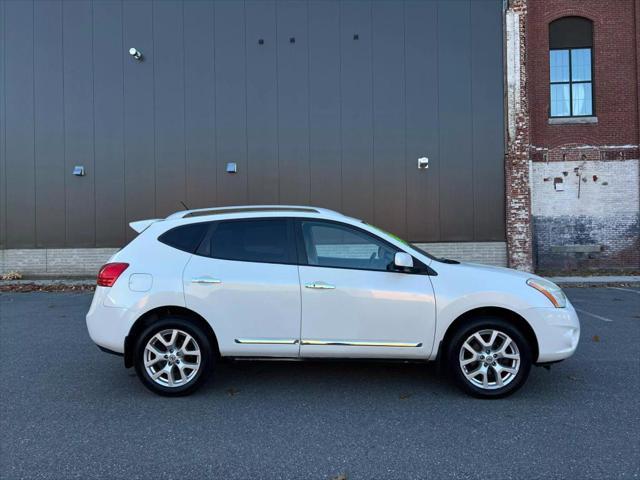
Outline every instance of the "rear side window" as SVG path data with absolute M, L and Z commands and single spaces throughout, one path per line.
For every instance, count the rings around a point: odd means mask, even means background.
M 210 223 L 206 222 L 201 222 L 180 226 L 172 229 L 161 235 L 158 239 L 160 242 L 180 250 L 190 253 L 194 253 L 202 240 Z
M 285 219 L 270 219 L 266 220 L 249 220 L 221 222 L 217 223 L 208 237 L 207 254 L 212 257 L 219 259 L 266 263 L 294 263 L 295 255 L 293 237 L 289 222 Z

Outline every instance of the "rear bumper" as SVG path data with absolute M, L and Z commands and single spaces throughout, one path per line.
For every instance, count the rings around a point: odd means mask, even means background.
M 102 346 L 98 345 L 98 347 L 102 352 L 110 354 L 117 356 L 124 356 L 124 354 L 122 353 L 115 352 Z
M 118 354 L 124 354 L 125 348 L 125 339 L 129 332 L 134 320 L 133 316 L 130 310 L 125 308 L 106 306 L 104 304 L 104 298 L 108 289 L 104 287 L 97 287 L 89 310 L 86 316 L 86 322 L 89 334 L 92 340 L 102 349 Z
M 572 356 L 578 345 L 580 334 L 580 325 L 578 317 L 572 305 L 568 302 L 566 308 L 533 308 L 526 310 L 525 316 L 534 330 L 538 341 L 539 353 L 536 363 L 546 363 L 559 361 Z

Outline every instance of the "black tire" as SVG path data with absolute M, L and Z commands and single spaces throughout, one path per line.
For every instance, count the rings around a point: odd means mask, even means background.
M 512 394 L 522 387 L 529 375 L 532 363 L 532 349 L 530 343 L 522 332 L 512 323 L 502 318 L 486 316 L 479 316 L 461 325 L 452 336 L 448 345 L 446 358 L 448 370 L 455 384 L 465 392 L 475 397 L 489 399 L 502 398 Z M 482 332 L 484 330 L 496 330 L 507 335 L 516 346 L 520 357 L 517 371 L 504 386 L 500 387 L 497 381 L 496 375 L 500 375 L 500 379 L 507 378 L 510 373 L 506 372 L 505 378 L 489 364 L 479 361 L 468 366 L 461 366 L 460 357 L 464 343 L 476 333 Z M 490 383 L 489 388 L 482 387 L 475 384 L 464 373 L 463 368 L 468 368 L 470 374 L 486 365 L 489 372 L 485 373 Z M 495 360 L 498 369 L 502 366 L 513 366 L 514 360 L 504 358 Z M 483 339 L 490 339 L 490 334 L 484 333 Z M 474 378 L 478 382 L 486 376 L 480 373 L 480 379 Z M 471 359 L 473 354 L 465 353 Z M 480 353 L 486 356 L 486 350 Z
M 188 318 L 177 316 L 171 316 L 155 321 L 142 331 L 136 340 L 133 353 L 134 359 L 133 363 L 137 374 L 142 383 L 149 389 L 155 393 L 166 396 L 182 396 L 191 394 L 204 383 L 213 368 L 215 359 L 209 338 L 199 326 Z M 200 366 L 192 377 L 188 378 L 194 370 L 185 370 L 185 384 L 174 386 L 162 385 L 153 379 L 145 366 L 145 349 L 148 342 L 157 334 L 169 330 L 178 330 L 191 336 L 197 345 L 200 352 Z M 178 366 L 181 358 L 183 363 L 189 359 L 189 363 L 196 363 L 196 356 L 177 357 L 176 350 L 176 361 L 169 366 L 172 376 L 181 374 Z M 169 361 L 161 360 L 156 368 L 167 367 Z M 187 338 L 179 333 L 178 340 Z M 191 351 L 195 351 L 194 344 L 190 343 Z

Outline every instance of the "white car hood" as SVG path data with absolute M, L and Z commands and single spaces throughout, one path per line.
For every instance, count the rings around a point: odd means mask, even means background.
M 502 276 L 505 275 L 511 276 L 515 278 L 521 278 L 525 280 L 534 277 L 541 278 L 530 272 L 520 271 L 504 267 L 500 267 L 481 264 L 473 263 L 465 263 L 467 262 L 457 265 L 462 269 L 467 270 L 472 270 L 477 273 L 494 274 Z

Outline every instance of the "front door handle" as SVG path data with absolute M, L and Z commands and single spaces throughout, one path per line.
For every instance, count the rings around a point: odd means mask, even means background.
M 335 289 L 335 286 L 321 281 L 317 281 L 313 282 L 307 283 L 305 285 L 306 288 L 319 289 Z
M 192 283 L 203 284 L 218 284 L 222 283 L 221 280 L 209 277 L 193 277 L 191 281 Z

